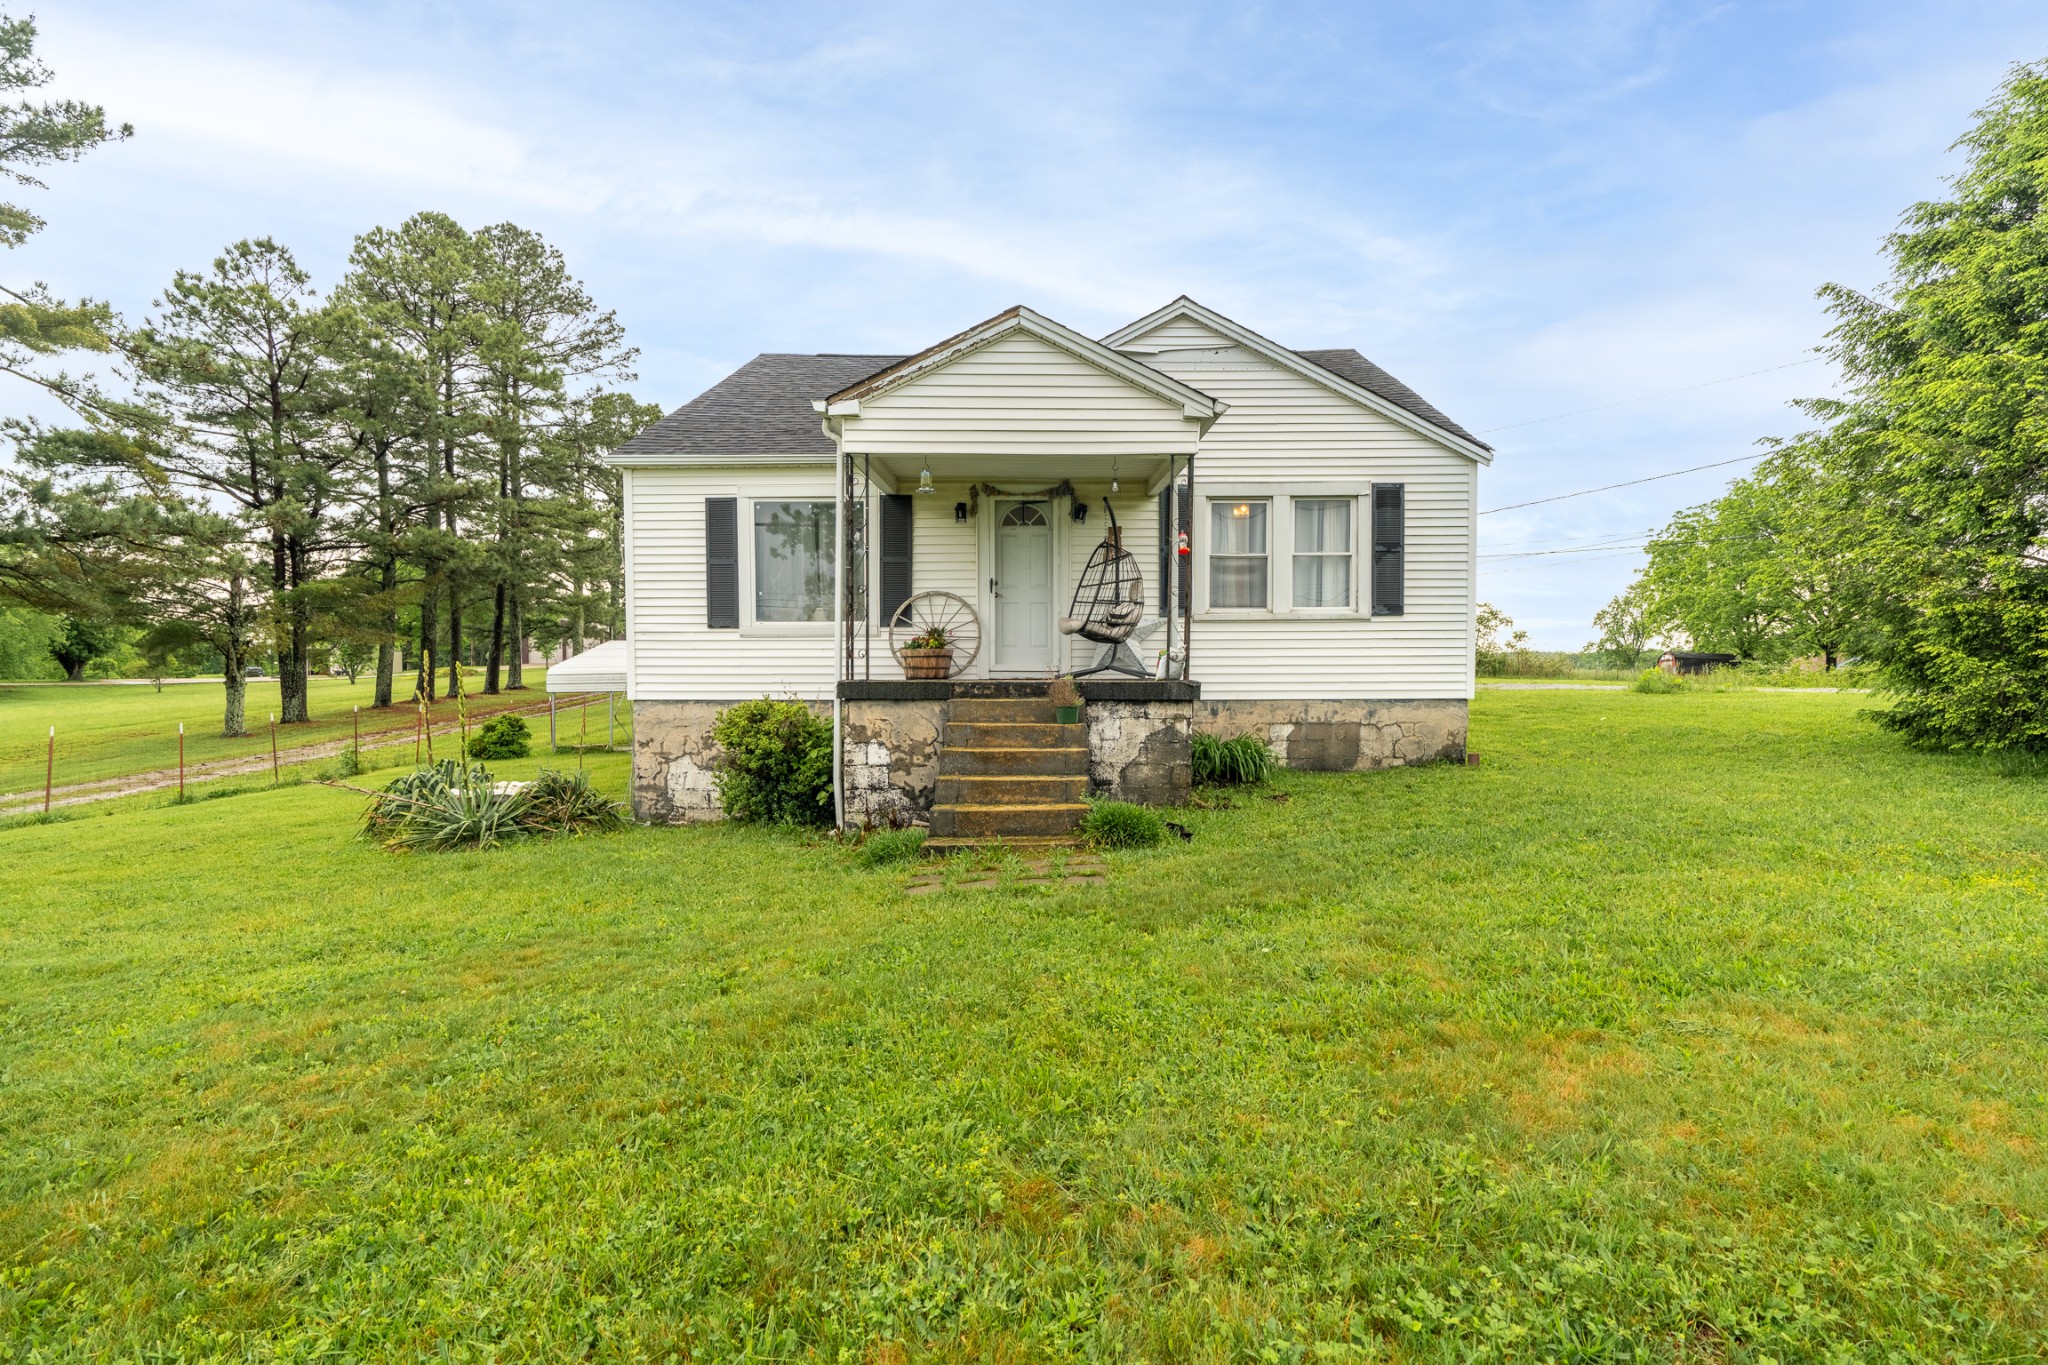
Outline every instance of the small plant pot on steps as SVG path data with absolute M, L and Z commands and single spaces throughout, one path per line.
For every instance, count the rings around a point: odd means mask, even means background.
M 1079 723 L 1081 718 L 1081 707 L 1077 706 L 1059 706 L 1055 708 L 1056 720 L 1058 724 L 1066 725 Z
M 944 680 L 951 675 L 953 652 L 951 648 L 905 648 L 900 652 L 906 680 Z

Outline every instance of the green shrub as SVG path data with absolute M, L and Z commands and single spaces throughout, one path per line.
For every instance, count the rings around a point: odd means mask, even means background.
M 832 823 L 831 726 L 801 702 L 761 699 L 741 703 L 719 714 L 712 733 L 722 752 L 715 779 L 724 809 L 731 818 L 745 822 L 822 826 Z
M 468 757 L 493 760 L 528 757 L 530 751 L 530 732 L 525 718 L 512 714 L 501 714 L 485 722 L 468 742 Z
M 1685 685 L 1681 680 L 1659 668 L 1654 667 L 1642 671 L 1630 686 L 1632 691 L 1653 695 L 1668 695 L 1685 690 Z
M 1135 804 L 1120 802 L 1100 802 L 1093 805 L 1081 825 L 1081 831 L 1092 844 L 1104 848 L 1138 848 L 1159 845 L 1167 835 L 1163 819 L 1155 810 Z
M 1269 745 L 1258 736 L 1248 733 L 1224 740 L 1212 735 L 1198 733 L 1192 739 L 1192 775 L 1195 783 L 1222 785 L 1256 785 L 1268 782 L 1278 767 L 1277 758 Z
M 855 848 L 854 857 L 859 866 L 877 868 L 913 861 L 919 856 L 927 833 L 920 828 L 876 832 Z

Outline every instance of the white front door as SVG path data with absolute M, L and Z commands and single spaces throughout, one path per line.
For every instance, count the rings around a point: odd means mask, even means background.
M 1049 501 L 999 502 L 995 510 L 993 595 L 994 645 L 991 668 L 998 673 L 1045 674 L 1053 671 L 1055 655 L 1054 604 L 1054 538 Z

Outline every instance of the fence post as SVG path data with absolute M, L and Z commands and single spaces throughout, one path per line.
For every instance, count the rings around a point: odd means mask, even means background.
M 179 797 L 182 802 L 185 796 L 185 724 L 181 721 L 178 726 L 179 772 Z
M 280 778 L 277 739 L 277 723 L 276 714 L 273 710 L 270 714 L 270 735 L 273 758 L 273 786 L 278 785 Z
M 55 728 L 52 724 L 49 728 L 48 746 L 46 756 L 46 776 L 45 799 L 43 805 L 43 812 L 47 814 L 51 807 L 51 798 L 54 764 L 54 740 Z
M 360 708 L 359 704 L 352 707 L 352 720 L 354 733 L 353 740 L 353 755 L 356 766 L 360 767 Z

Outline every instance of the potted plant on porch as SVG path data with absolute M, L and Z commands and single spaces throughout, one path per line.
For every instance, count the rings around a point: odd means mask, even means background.
M 946 629 L 938 625 L 929 625 L 910 640 L 899 652 L 907 680 L 944 680 L 951 675 L 953 651 Z
M 1053 679 L 1048 688 L 1048 696 L 1055 709 L 1057 724 L 1074 724 L 1080 721 L 1081 694 L 1075 681 L 1071 675 L 1061 675 Z

